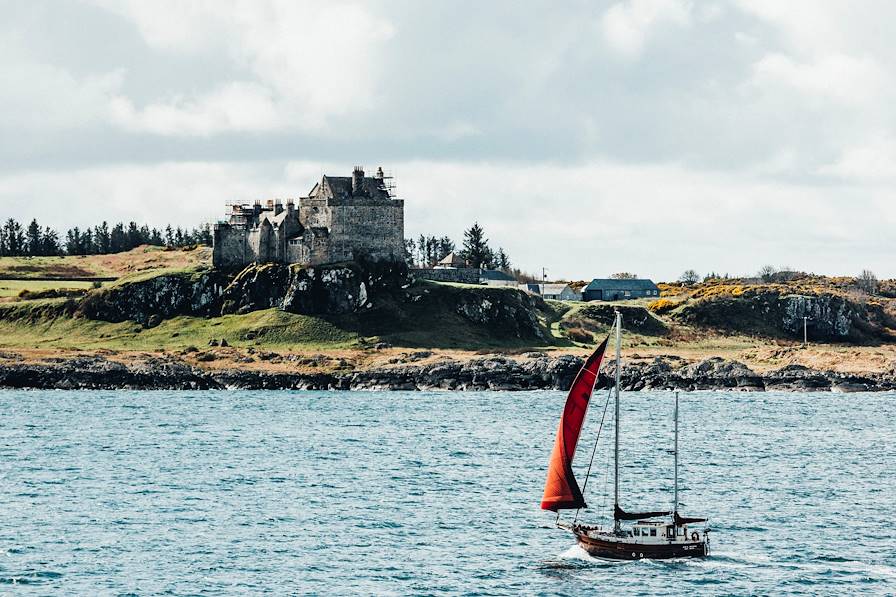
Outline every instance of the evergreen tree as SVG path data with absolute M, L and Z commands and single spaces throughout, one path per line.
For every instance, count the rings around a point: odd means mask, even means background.
M 93 236 L 96 247 L 96 253 L 103 254 L 108 254 L 111 250 L 111 236 L 109 230 L 108 223 L 104 220 L 101 225 L 95 228 Z
M 438 248 L 437 261 L 441 261 L 443 259 L 449 254 L 455 250 L 455 245 L 453 241 L 447 236 L 442 236 L 438 241 Z
M 141 244 L 141 239 L 140 230 L 135 221 L 130 221 L 126 233 L 126 250 L 133 249 Z
M 41 238 L 41 255 L 50 256 L 60 255 L 62 251 L 58 233 L 50 227 L 45 227 L 44 231 Z
M 414 239 L 410 238 L 405 239 L 405 260 L 408 266 L 414 266 L 414 257 L 416 249 L 416 243 Z
M 176 229 L 174 237 L 174 246 L 179 247 L 183 247 L 184 239 L 183 231 L 179 225 Z
M 41 251 L 42 247 L 41 242 L 41 229 L 35 218 L 33 219 L 27 227 L 26 236 L 25 251 L 28 255 L 33 256 L 41 255 Z
M 127 249 L 127 237 L 123 223 L 119 222 L 112 229 L 110 235 L 110 247 L 108 252 L 113 253 L 121 252 Z
M 25 254 L 26 250 L 26 241 L 25 234 L 20 223 L 10 217 L 3 226 L 5 231 L 7 255 L 14 256 L 21 256 Z
M 77 255 L 84 254 L 83 248 L 81 242 L 81 230 L 77 227 L 68 230 L 66 235 L 65 250 L 68 255 Z
M 488 246 L 488 241 L 484 235 L 484 230 L 479 226 L 477 221 L 471 228 L 464 232 L 464 239 L 462 257 L 471 267 L 480 268 L 488 265 L 492 258 L 491 252 Z
M 175 247 L 175 240 L 172 228 L 171 228 L 170 224 L 165 227 L 165 245 L 168 247 Z
M 503 248 L 499 247 L 497 254 L 495 258 L 495 264 L 497 268 L 501 270 L 506 272 L 511 269 L 511 263 L 508 256 Z
M 90 228 L 86 228 L 81 235 L 81 254 L 99 254 L 95 238 L 94 233 Z
M 149 239 L 149 243 L 156 246 L 162 246 L 165 244 L 161 232 L 157 228 L 153 228 L 150 234 Z

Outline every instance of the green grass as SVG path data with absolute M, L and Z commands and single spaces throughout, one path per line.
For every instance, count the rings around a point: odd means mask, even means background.
M 357 343 L 357 336 L 342 330 L 319 318 L 292 314 L 271 309 L 240 315 L 229 315 L 217 318 L 179 317 L 164 321 L 156 328 L 144 329 L 135 322 L 112 323 L 71 317 L 43 318 L 30 322 L 26 320 L 0 320 L 0 347 L 7 348 L 21 347 L 40 348 L 141 350 L 178 349 L 190 346 L 203 347 L 212 339 L 225 339 L 233 346 L 265 346 L 282 349 L 318 349 L 351 347 Z
M 98 267 L 90 257 L 82 256 L 60 257 L 0 257 L 0 278 L 7 277 L 103 277 L 113 275 L 108 271 Z
M 0 279 L 0 298 L 11 297 L 16 297 L 24 290 L 34 292 L 53 289 L 88 289 L 92 288 L 93 283 L 89 282 L 58 280 L 4 280 Z

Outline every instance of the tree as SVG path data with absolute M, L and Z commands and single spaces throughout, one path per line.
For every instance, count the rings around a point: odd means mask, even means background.
M 757 275 L 763 282 L 772 282 L 777 272 L 776 268 L 770 265 L 762 266 Z
M 65 250 L 68 255 L 79 255 L 84 254 L 81 237 L 81 230 L 77 227 L 68 230 L 66 235 Z
M 165 227 L 165 243 L 167 247 L 171 247 L 175 246 L 175 241 L 173 231 L 170 224 Z
M 510 270 L 511 266 L 510 260 L 508 256 L 502 247 L 499 247 L 495 260 L 496 261 L 495 266 L 499 269 L 506 272 Z
M 104 220 L 101 225 L 95 228 L 93 236 L 96 247 L 96 253 L 101 254 L 106 254 L 112 252 L 111 243 L 111 236 L 109 230 L 108 223 Z
M 413 266 L 415 257 L 416 246 L 416 242 L 413 238 L 405 239 L 405 260 L 408 266 Z
M 480 268 L 487 266 L 492 259 L 492 255 L 488 245 L 488 241 L 484 235 L 484 231 L 477 221 L 471 228 L 464 232 L 464 237 L 463 250 L 461 256 L 471 267 Z
M 616 279 L 629 280 L 638 279 L 638 275 L 628 272 L 619 272 L 611 275 L 610 278 L 612 279 Z
M 136 222 L 130 221 L 126 233 L 126 243 L 127 250 L 133 249 L 141 244 L 141 237 L 140 230 Z
M 62 251 L 58 233 L 50 227 L 45 227 L 44 231 L 41 238 L 41 255 L 50 256 L 60 255 Z
M 12 256 L 20 256 L 25 254 L 26 248 L 26 241 L 24 232 L 21 225 L 16 220 L 9 218 L 4 225 L 6 254 Z
M 856 281 L 857 286 L 866 294 L 873 295 L 877 293 L 879 289 L 879 284 L 878 280 L 873 272 L 867 269 L 862 271 Z
M 27 228 L 26 235 L 25 252 L 31 256 L 37 256 L 42 254 L 41 233 L 41 229 L 35 218 L 32 220 Z
M 692 285 L 696 283 L 700 280 L 700 276 L 696 271 L 692 269 L 688 269 L 680 275 L 679 281 L 687 285 Z

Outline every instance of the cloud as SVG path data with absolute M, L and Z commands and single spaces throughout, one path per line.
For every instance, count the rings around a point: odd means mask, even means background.
M 800 62 L 789 56 L 779 53 L 772 53 L 766 55 L 754 65 L 754 82 L 761 87 L 771 84 L 792 88 L 810 97 L 827 97 L 844 103 L 857 104 L 877 101 L 887 90 L 890 83 L 883 69 L 870 57 L 857 58 L 842 54 L 828 54 L 810 62 Z
M 627 0 L 615 4 L 606 11 L 601 20 L 601 28 L 608 45 L 620 54 L 628 58 L 635 58 L 640 55 L 652 31 L 665 22 L 681 26 L 687 26 L 691 20 L 692 7 L 690 3 L 677 0 Z
M 164 102 L 150 104 L 138 110 L 127 97 L 116 96 L 110 103 L 112 119 L 129 131 L 146 132 L 163 135 L 207 135 L 228 131 L 270 131 L 282 126 L 282 119 L 268 89 L 255 83 L 233 82 L 203 96 L 187 98 L 180 97 Z
M 873 185 L 884 183 L 892 183 L 896 178 L 896 140 L 890 135 L 878 134 L 868 139 L 863 143 L 845 148 L 837 161 L 819 168 L 818 172 L 823 175 L 829 175 L 845 179 L 853 183 L 869 183 Z
M 24 129 L 38 131 L 42 134 L 53 131 L 86 128 L 104 120 L 107 116 L 108 101 L 120 89 L 124 75 L 123 70 L 80 76 L 62 68 L 34 60 L 18 40 L 0 37 L 0 53 L 3 57 L 3 65 L 0 69 L 0 127 L 4 130 Z M 22 137 L 17 137 L 15 142 L 20 143 Z
M 330 117 L 365 111 L 375 104 L 381 86 L 378 48 L 393 36 L 393 26 L 384 18 L 372 15 L 363 5 L 340 2 L 325 3 L 276 0 L 261 5 L 243 0 L 228 0 L 189 3 L 168 1 L 150 3 L 135 0 L 107 6 L 132 22 L 151 47 L 168 52 L 184 52 L 208 59 L 215 55 L 227 57 L 234 69 L 246 71 L 253 79 L 225 83 L 211 90 L 183 94 L 146 103 L 143 107 L 128 97 L 117 97 L 113 108 L 114 120 L 128 129 L 175 136 L 281 129 L 313 129 L 325 127 Z

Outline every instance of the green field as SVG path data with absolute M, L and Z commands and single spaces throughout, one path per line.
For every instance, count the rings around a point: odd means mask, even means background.
M 8 280 L 0 279 L 0 298 L 17 297 L 22 291 L 37 292 L 49 290 L 58 290 L 65 289 L 84 290 L 94 287 L 92 282 L 62 280 Z
M 224 339 L 233 346 L 263 346 L 287 350 L 294 349 L 343 348 L 357 344 L 357 336 L 336 327 L 320 318 L 291 314 L 275 309 L 270 309 L 241 315 L 230 315 L 214 318 L 190 317 L 178 317 L 166 320 L 156 327 L 147 329 L 134 322 L 114 323 L 70 317 L 5 320 L 0 322 L 0 348 L 32 348 L 143 350 L 180 349 L 190 346 L 203 347 L 212 339 Z

